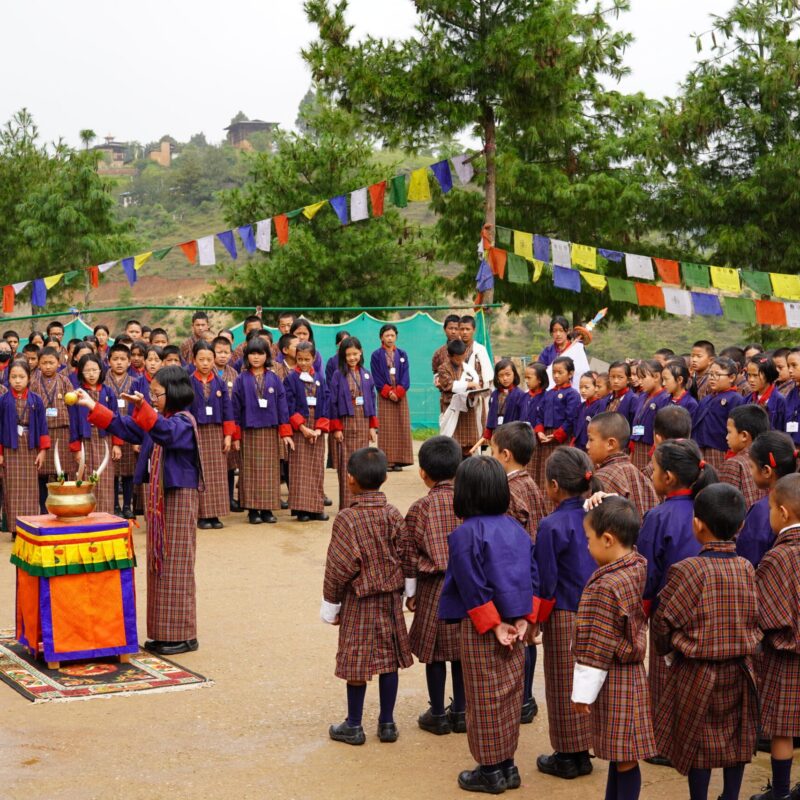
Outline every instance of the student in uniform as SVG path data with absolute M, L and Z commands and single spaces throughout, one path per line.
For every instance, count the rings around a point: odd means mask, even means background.
M 662 368 L 668 363 L 677 357 L 673 349 L 664 347 L 666 348 L 660 348 L 654 352 L 653 359 L 655 360 L 660 364 Z
M 230 360 L 232 366 L 243 359 L 244 352 L 248 339 L 248 334 L 252 331 L 259 331 L 262 327 L 262 318 L 258 315 L 249 315 L 244 319 L 242 332 L 245 338 L 243 342 L 237 346 L 233 352 Z M 279 317 L 279 332 L 280 330 L 281 320 Z M 295 315 L 291 315 L 293 321 Z M 288 326 L 286 331 L 288 334 Z M 284 333 L 281 330 L 281 335 Z
M 419 474 L 429 493 L 411 505 L 405 519 L 406 531 L 399 547 L 406 579 L 406 606 L 414 615 L 409 634 L 411 652 L 424 664 L 430 707 L 417 718 L 421 730 L 437 735 L 466 732 L 466 708 L 460 650 L 460 627 L 439 619 L 438 610 L 448 562 L 448 537 L 461 523 L 453 509 L 453 479 L 462 460 L 461 449 L 451 437 L 436 436 L 424 442 L 419 452 Z M 447 662 L 451 663 L 452 703 L 445 707 Z
M 684 408 L 693 416 L 698 404 L 697 400 L 689 392 L 687 388 L 690 381 L 690 375 L 688 367 L 683 359 L 669 360 L 661 370 L 662 383 L 670 398 L 670 402 Z
M 569 321 L 563 316 L 557 315 L 551 319 L 549 326 L 549 331 L 553 340 L 551 344 L 547 345 L 539 355 L 537 361 L 544 364 L 547 367 L 568 348 L 571 343 L 569 331 L 570 331 Z
M 350 333 L 345 330 L 339 330 L 335 337 L 335 343 L 336 351 L 331 357 L 327 359 L 325 366 L 325 377 L 327 385 L 330 386 L 334 373 L 338 368 L 339 352 L 339 348 L 342 341 L 347 338 L 350 338 Z
M 661 659 L 669 658 L 667 681 L 655 715 L 655 729 L 658 748 L 688 780 L 691 800 L 706 800 L 712 769 L 723 768 L 725 800 L 738 800 L 745 764 L 750 762 L 755 749 L 758 708 L 756 680 L 752 661 L 760 642 L 754 567 L 736 555 L 733 540 L 743 521 L 746 506 L 739 490 L 721 483 L 704 488 L 694 500 L 693 531 L 701 549 L 699 554 L 671 566 L 652 623 L 655 647 Z
M 392 743 L 398 739 L 398 731 L 393 714 L 398 688 L 398 670 L 414 664 L 402 609 L 404 577 L 397 546 L 405 535 L 405 522 L 399 511 L 389 503 L 380 488 L 386 479 L 387 465 L 384 453 L 369 447 L 356 450 L 348 457 L 347 479 L 353 503 L 339 511 L 334 522 L 327 554 L 321 611 L 321 620 L 340 627 L 335 675 L 347 682 L 347 719 L 337 725 L 330 725 L 329 734 L 333 740 L 359 746 L 365 742 L 362 718 L 367 683 L 375 675 L 379 676 L 380 711 L 377 732 L 380 742 Z
M 653 424 L 656 412 L 670 402 L 670 396 L 662 386 L 661 369 L 660 364 L 654 360 L 642 360 L 635 369 L 640 381 L 641 390 L 639 403 L 631 425 L 631 439 L 629 445 L 632 463 L 643 472 L 649 462 L 654 442 L 653 435 Z
M 446 338 L 446 342 L 433 353 L 431 365 L 434 378 L 438 375 L 439 367 L 448 360 L 448 347 L 449 342 L 460 338 L 460 316 L 453 314 L 447 315 L 443 323 L 443 328 Z
M 692 431 L 692 418 L 689 412 L 685 407 L 674 403 L 666 406 L 658 411 L 654 423 L 654 448 L 665 441 L 690 438 Z M 653 476 L 653 463 L 652 459 L 642 474 L 652 482 Z
M 230 364 L 232 355 L 231 350 L 231 343 L 226 337 L 218 336 L 211 342 L 214 353 L 215 372 L 226 388 L 229 396 L 232 400 L 233 387 L 238 374 Z M 227 465 L 227 481 L 230 511 L 235 513 L 242 510 L 240 504 L 235 498 L 235 479 L 236 471 L 241 469 L 241 452 L 232 446 L 226 455 Z
M 129 372 L 134 379 L 141 377 L 144 372 L 144 363 L 146 356 L 148 345 L 145 341 L 141 340 L 134 341 L 129 350 L 130 356 L 130 363 Z
M 622 414 L 631 425 L 636 412 L 638 399 L 636 395 L 630 388 L 631 376 L 631 366 L 625 361 L 615 361 L 609 367 L 609 381 L 612 391 L 606 409 L 608 411 Z
M 787 358 L 788 369 L 793 385 L 786 397 L 786 419 L 785 432 L 790 435 L 796 446 L 800 444 L 800 347 L 790 348 Z
M 778 376 L 778 371 L 770 357 L 762 354 L 750 359 L 747 365 L 747 380 L 751 393 L 747 398 L 747 402 L 763 407 L 768 412 L 771 429 L 784 432 L 786 423 L 786 399 L 779 391 L 776 383 Z
M 526 365 L 524 375 L 527 391 L 527 395 L 522 415 L 520 419 L 527 422 L 533 427 L 536 423 L 536 417 L 549 385 L 550 381 L 546 366 L 538 362 L 531 362 Z M 532 457 L 527 467 L 529 473 L 538 486 L 543 487 L 545 481 L 544 468 L 545 460 L 537 439 Z
M 314 344 L 314 335 L 311 323 L 306 319 L 302 317 L 298 317 L 292 322 L 289 333 L 296 337 L 300 341 L 310 341 Z M 317 348 L 313 365 L 315 372 L 322 372 L 323 368 L 323 362 L 321 354 Z M 280 363 L 283 359 L 281 353 L 276 359 Z
M 646 562 L 635 548 L 641 519 L 632 503 L 622 497 L 609 497 L 584 517 L 584 528 L 590 554 L 598 566 L 584 589 L 576 616 L 572 702 L 576 713 L 588 716 L 591 728 L 590 739 L 596 757 L 610 761 L 605 795 L 608 800 L 638 800 L 641 787 L 639 761 L 656 755 L 646 671 L 644 666 L 647 622 L 640 603 L 646 579 Z
M 191 322 L 192 334 L 180 346 L 179 351 L 180 357 L 183 363 L 190 363 L 192 356 L 192 347 L 199 341 L 204 340 L 204 334 L 209 328 L 209 322 L 207 313 L 201 309 L 192 313 Z M 141 327 L 138 336 L 133 336 L 134 340 L 141 337 Z
M 162 348 L 170 344 L 167 332 L 164 328 L 160 328 L 153 328 L 151 332 L 150 345 Z
M 689 368 L 690 366 L 691 380 L 688 388 L 693 397 L 699 402 L 711 391 L 715 391 L 709 382 L 709 372 L 711 371 L 712 363 L 716 356 L 714 345 L 708 340 L 699 340 L 694 343 L 691 350 Z M 731 384 L 735 384 L 738 374 L 738 370 L 734 370 L 731 379 Z
M 594 416 L 606 410 L 607 402 L 598 397 L 596 373 L 587 370 L 580 378 L 578 390 L 583 402 L 578 411 L 574 433 L 570 445 L 581 450 L 586 450 L 588 424 L 589 425 Z
M 169 344 L 162 348 L 162 360 L 163 366 L 177 366 L 184 367 L 184 363 L 181 357 L 180 348 L 176 345 Z
M 114 466 L 114 513 L 126 519 L 132 519 L 136 517 L 133 507 L 133 496 L 134 492 L 133 481 L 137 458 L 131 443 L 123 441 L 119 444 L 115 443 L 112 448 L 112 459 Z M 126 416 L 130 413 L 127 402 L 123 395 L 132 393 L 136 379 L 130 372 L 131 360 L 128 348 L 118 343 L 108 349 L 108 367 L 103 384 L 113 393 L 113 398 L 120 415 Z M 122 507 L 119 506 L 120 493 L 123 498 Z
M 751 467 L 750 448 L 757 437 L 770 430 L 769 418 L 763 407 L 751 404 L 746 404 L 733 409 L 728 418 L 726 439 L 729 451 L 725 461 L 718 474 L 719 480 L 733 486 L 742 492 L 748 512 L 754 504 L 767 496 L 767 490 L 759 489 L 753 480 Z
M 8 330 L 3 333 L 2 339 L 10 346 L 12 356 L 12 360 L 17 356 L 19 345 L 19 334 L 13 330 Z
M 97 341 L 97 353 L 106 363 L 108 359 L 108 351 L 110 346 L 109 342 L 110 336 L 110 330 L 108 326 L 102 323 L 95 326 L 93 330 L 93 334 Z
M 465 365 L 467 347 L 463 341 L 456 339 L 448 343 L 448 359 L 440 364 L 436 384 L 440 394 L 440 433 L 452 436 L 462 448 L 463 455 L 467 457 L 482 431 L 480 409 L 475 399 L 467 393 L 480 390 L 482 385 L 480 377 Z
M 789 373 L 788 364 L 788 356 L 790 352 L 790 348 L 778 348 L 772 352 L 772 357 L 773 363 L 778 373 L 778 377 L 776 383 L 778 390 L 785 398 L 793 387 L 794 383 Z
M 515 520 L 506 515 L 510 498 L 507 478 L 499 462 L 483 455 L 464 460 L 455 475 L 454 512 L 465 521 L 449 537 L 449 560 L 439 607 L 439 618 L 460 622 L 461 656 L 466 695 L 468 744 L 478 767 L 459 773 L 458 782 L 461 789 L 495 794 L 520 787 L 521 779 L 513 758 L 517 749 L 523 695 L 524 657 L 523 640 L 534 636 L 539 603 L 537 570 L 531 538 Z
M 73 388 L 79 388 L 80 382 L 78 375 L 78 363 L 83 356 L 94 352 L 92 346 L 87 342 L 78 342 L 72 350 L 69 360 L 70 370 L 68 376 L 72 384 Z
M 487 421 L 483 434 L 471 450 L 471 454 L 479 452 L 481 448 L 490 442 L 493 432 L 497 427 L 506 423 L 524 419 L 527 399 L 526 393 L 519 389 L 520 377 L 515 365 L 510 359 L 501 359 L 495 366 L 495 373 L 493 381 L 495 388 L 490 397 Z
M 41 349 L 37 345 L 25 344 L 22 349 L 22 354 L 30 367 L 32 378 L 38 369 L 39 355 Z

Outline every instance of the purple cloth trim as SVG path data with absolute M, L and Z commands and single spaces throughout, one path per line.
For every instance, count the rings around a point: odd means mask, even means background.
M 117 517 L 119 524 L 113 524 L 108 522 L 62 527 L 62 526 L 50 528 L 44 527 L 37 530 L 27 523 L 21 522 L 21 518 L 17 518 L 17 527 L 34 536 L 48 536 L 77 533 L 102 533 L 110 531 L 116 528 L 128 528 L 128 522 L 121 517 Z

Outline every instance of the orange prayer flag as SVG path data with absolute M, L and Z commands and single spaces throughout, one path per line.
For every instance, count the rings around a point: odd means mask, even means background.
M 662 282 L 666 284 L 675 285 L 680 285 L 680 277 L 679 262 L 667 259 L 654 258 L 655 265 Z
M 507 260 L 507 251 L 495 247 L 491 247 L 486 251 L 487 255 L 487 259 L 494 275 L 502 279 L 504 279 Z
M 15 297 L 15 291 L 13 285 L 7 285 L 3 287 L 3 313 L 12 313 L 14 309 Z
M 281 214 L 273 217 L 273 221 L 275 228 L 277 238 L 280 245 L 285 245 L 288 243 L 289 235 L 289 221 L 286 214 Z
M 665 302 L 662 288 L 656 285 L 639 283 L 635 283 L 637 299 L 640 306 L 650 307 L 665 308 Z
M 372 208 L 373 217 L 381 217 L 384 213 L 384 203 L 387 186 L 387 181 L 385 180 L 368 187 Z
M 755 300 L 756 312 L 756 318 L 757 324 L 764 325 L 781 326 L 785 327 L 787 323 L 786 313 L 784 303 L 780 302 L 764 300 Z
M 88 268 L 90 283 L 91 288 L 99 288 L 99 270 L 98 266 L 92 266 Z
M 196 263 L 198 252 L 197 240 L 192 240 L 180 244 L 179 246 L 192 266 Z

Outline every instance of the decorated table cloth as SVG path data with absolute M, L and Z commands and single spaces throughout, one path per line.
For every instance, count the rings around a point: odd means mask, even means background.
M 34 654 L 42 652 L 47 662 L 54 662 L 130 654 L 139 651 L 136 618 L 133 539 L 128 521 L 110 514 L 93 513 L 87 517 L 71 520 L 45 515 L 19 517 L 16 521 L 16 536 L 10 561 L 16 566 L 16 638 Z

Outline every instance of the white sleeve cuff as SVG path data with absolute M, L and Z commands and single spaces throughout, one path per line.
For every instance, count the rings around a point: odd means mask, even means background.
M 320 613 L 320 617 L 322 621 L 329 624 L 333 624 L 341 608 L 341 603 L 336 604 L 327 602 L 323 599 L 321 604 Z
M 583 665 L 576 663 L 574 667 L 573 676 L 573 686 L 571 700 L 575 703 L 580 703 L 591 704 L 595 702 L 605 682 L 608 672 L 604 670 Z
M 406 597 L 410 598 L 415 596 L 417 589 L 417 578 L 405 578 L 405 593 Z
M 452 393 L 458 394 L 459 393 L 463 393 L 467 391 L 467 387 L 468 381 L 465 379 L 454 381 L 452 385 Z

